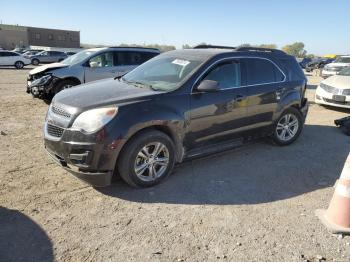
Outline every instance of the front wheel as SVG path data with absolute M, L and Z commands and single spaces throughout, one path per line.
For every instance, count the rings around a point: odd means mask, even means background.
M 59 82 L 58 82 L 54 88 L 52 96 L 53 95 L 54 95 L 63 90 L 68 89 L 74 86 L 78 85 L 78 83 L 74 81 L 70 80 L 63 80 Z
M 159 131 L 153 130 L 140 133 L 127 144 L 125 150 L 122 151 L 121 156 L 118 162 L 118 171 L 125 182 L 134 187 L 148 187 L 156 185 L 170 174 L 174 166 L 175 160 L 175 154 L 174 145 L 171 139 L 165 134 Z
M 274 126 L 274 132 L 272 138 L 274 142 L 278 145 L 282 146 L 291 144 L 292 143 L 297 139 L 300 134 L 302 130 L 304 121 L 301 114 L 297 109 L 293 108 L 290 108 L 285 111 L 282 114 L 276 122 Z
M 32 65 L 39 65 L 40 61 L 37 59 L 32 59 L 32 62 L 31 60 Z
M 17 61 L 15 64 L 15 68 L 18 69 L 22 69 L 24 67 L 24 63 L 21 61 Z

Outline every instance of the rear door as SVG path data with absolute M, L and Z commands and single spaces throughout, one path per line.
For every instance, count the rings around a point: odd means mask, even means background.
M 249 128 L 256 128 L 272 124 L 274 112 L 276 111 L 280 97 L 286 87 L 285 76 L 281 69 L 276 64 L 270 60 L 265 58 L 244 58 L 242 61 L 243 78 L 246 86 L 247 86 L 247 123 Z
M 231 59 L 224 62 L 219 63 L 211 68 L 197 83 L 191 95 L 191 104 L 189 129 L 186 135 L 185 142 L 186 149 L 189 150 L 219 142 L 235 137 L 238 132 L 244 130 L 246 125 L 246 88 L 242 87 L 241 78 L 241 68 L 239 59 Z M 216 92 L 209 92 L 205 93 L 196 91 L 196 87 L 202 80 L 212 80 L 218 82 L 220 90 Z

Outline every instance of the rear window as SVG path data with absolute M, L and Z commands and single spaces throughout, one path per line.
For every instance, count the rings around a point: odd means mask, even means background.
M 283 68 L 288 80 L 290 81 L 299 80 L 304 80 L 305 78 L 305 76 L 301 68 L 294 58 L 284 58 L 279 60 Z
M 270 61 L 266 59 L 252 58 L 247 58 L 243 60 L 246 67 L 247 83 L 249 85 L 261 84 L 265 84 L 283 81 L 284 80 L 284 76 L 278 68 Z

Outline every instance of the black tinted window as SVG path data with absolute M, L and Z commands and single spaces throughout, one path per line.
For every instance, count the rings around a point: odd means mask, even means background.
M 241 77 L 240 64 L 237 62 L 232 62 L 234 61 L 227 63 L 222 63 L 218 65 L 213 69 L 205 76 L 203 80 L 210 80 L 217 81 L 219 85 L 219 88 L 224 89 L 234 87 L 239 87 L 241 84 Z
M 147 52 L 143 52 L 142 54 L 141 52 L 141 57 L 142 63 L 143 63 L 156 56 L 157 55 L 159 54 L 157 53 Z
M 276 82 L 283 81 L 284 77 L 282 73 L 280 71 L 273 63 L 268 60 L 264 59 L 249 58 L 244 60 L 245 61 L 247 76 L 247 84 L 250 85 L 258 84 L 271 83 Z
M 279 60 L 281 64 L 284 69 L 284 71 L 286 74 L 288 80 L 301 80 L 305 79 L 305 76 L 301 68 L 297 62 L 294 58 L 289 58 L 285 59 L 281 59 Z

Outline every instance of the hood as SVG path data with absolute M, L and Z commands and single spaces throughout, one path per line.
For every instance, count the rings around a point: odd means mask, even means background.
M 350 76 L 335 75 L 333 76 L 332 76 L 323 81 L 322 83 L 338 89 L 350 89 Z
M 59 68 L 68 67 L 68 65 L 61 63 L 50 63 L 52 64 L 43 65 L 35 68 L 28 73 L 31 75 L 32 75 L 45 72 L 49 70 L 51 70 Z
M 140 88 L 133 85 L 111 78 L 109 79 L 99 80 L 61 91 L 54 97 L 53 102 L 55 104 L 60 104 L 71 108 L 75 108 L 79 111 L 84 111 L 93 108 L 109 105 L 121 105 L 148 99 L 152 96 L 165 92 L 159 91 L 155 91 L 147 87 Z

